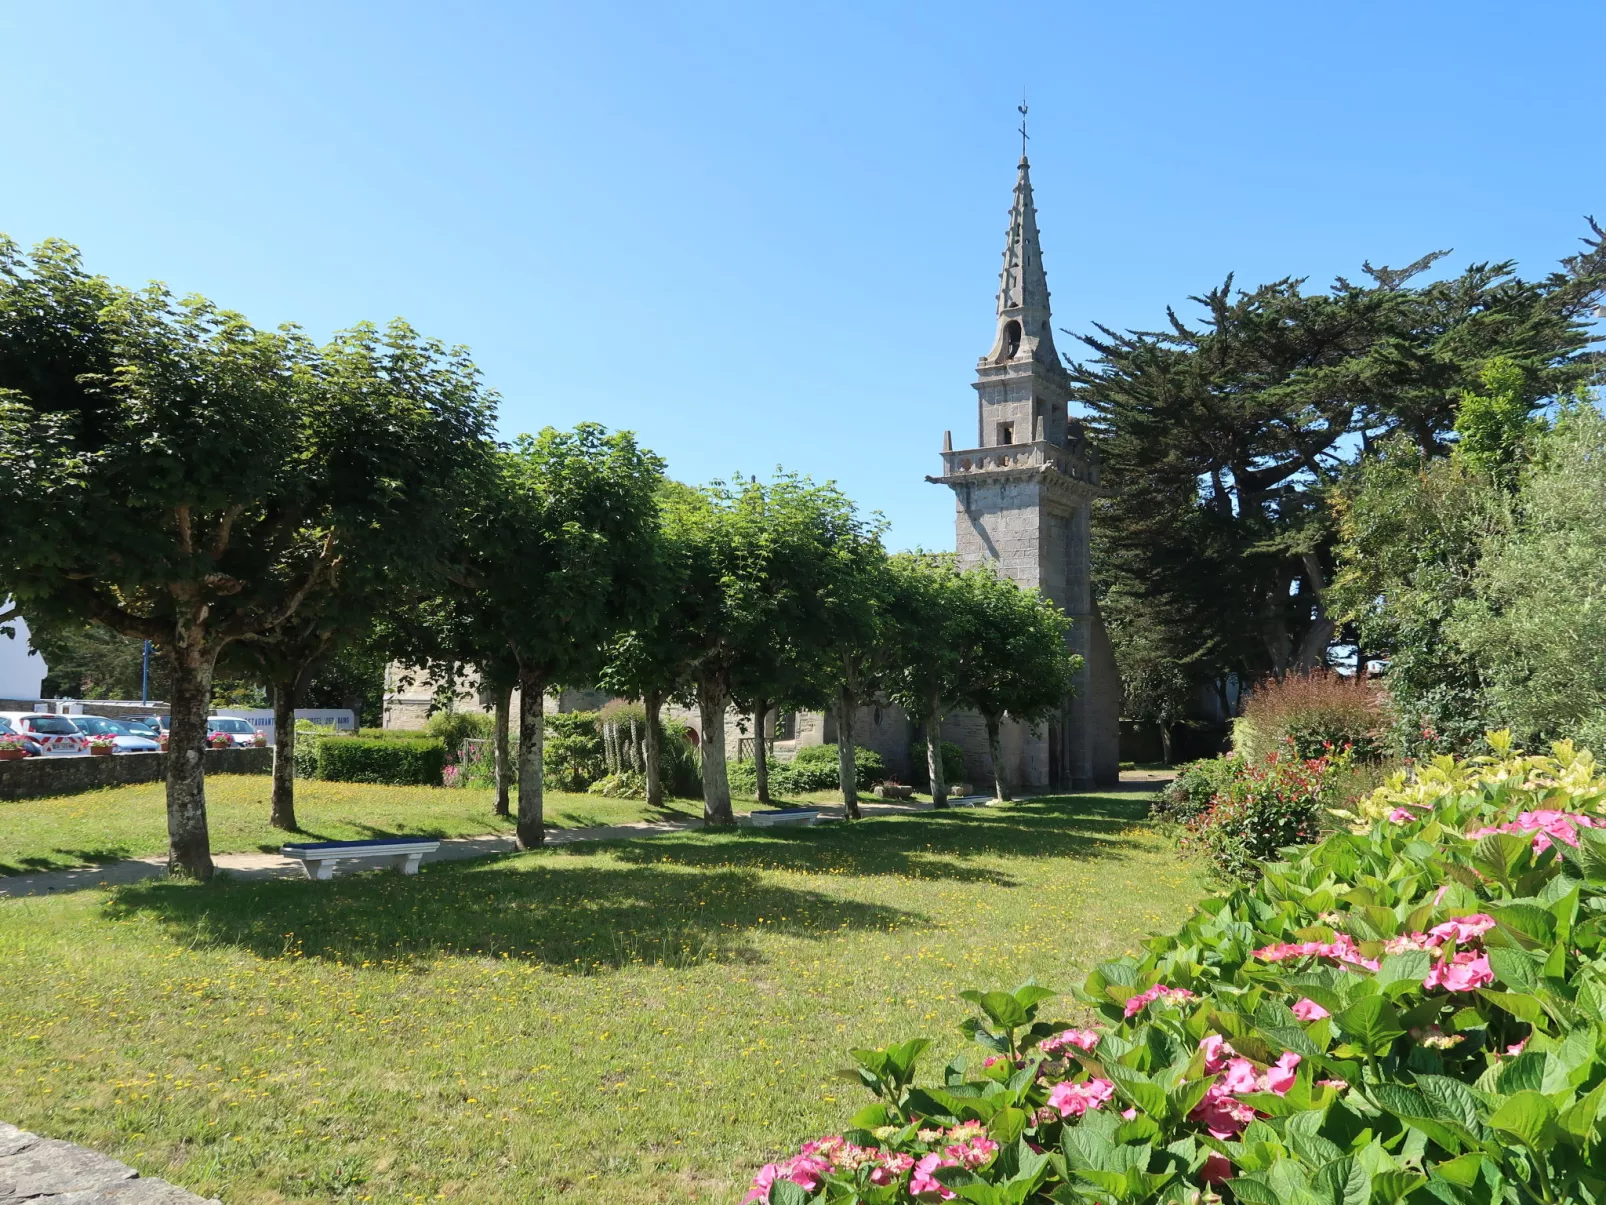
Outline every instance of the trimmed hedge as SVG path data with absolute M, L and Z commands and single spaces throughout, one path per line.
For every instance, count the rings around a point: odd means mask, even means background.
M 333 736 L 316 738 L 316 777 L 323 780 L 393 785 L 440 786 L 445 762 L 445 749 L 442 740 L 425 737 L 408 739 Z
M 769 765 L 769 784 L 772 793 L 793 794 L 836 789 L 840 786 L 837 745 L 833 744 L 802 747 L 790 762 L 771 761 Z M 854 754 L 858 790 L 868 790 L 888 777 L 884 761 L 876 751 L 856 746 Z M 751 797 L 756 790 L 756 770 L 751 760 L 729 762 L 727 773 L 731 789 L 734 793 Z

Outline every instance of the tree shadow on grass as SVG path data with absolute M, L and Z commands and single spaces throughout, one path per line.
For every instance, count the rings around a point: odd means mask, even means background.
M 831 823 L 809 828 L 744 829 L 734 833 L 646 839 L 614 843 L 610 849 L 621 860 L 632 864 L 738 868 L 752 866 L 809 873 L 900 876 L 914 879 L 988 883 L 1008 888 L 1018 881 L 1004 871 L 975 863 L 979 859 L 1002 857 L 1048 857 L 1091 859 L 1117 856 L 1141 846 L 1125 833 L 1146 815 L 1146 802 L 1114 796 L 1048 796 L 999 807 L 946 809 L 896 815 L 872 815 L 855 823 Z
M 883 930 L 930 923 L 920 914 L 777 885 L 755 870 L 735 868 L 690 869 L 591 863 L 540 855 L 511 861 L 440 863 L 408 878 L 385 872 L 355 874 L 327 882 L 276 880 L 194 885 L 152 879 L 117 891 L 105 905 L 109 917 L 155 916 L 176 940 L 188 946 L 240 948 L 264 958 L 307 957 L 346 963 L 411 963 L 442 956 L 505 957 L 587 975 L 634 965 L 690 966 L 711 961 L 763 961 L 750 939 L 760 931 L 820 940 L 848 930 Z
M 19 857 L 13 862 L 0 862 L 0 876 L 25 874 L 47 871 L 95 866 L 118 862 L 132 856 L 127 847 L 86 848 L 72 848 L 58 847 L 51 850 L 49 856 L 34 855 Z

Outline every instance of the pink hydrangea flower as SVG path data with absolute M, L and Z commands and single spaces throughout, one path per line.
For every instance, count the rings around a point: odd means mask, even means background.
M 1556 840 L 1573 847 L 1578 844 L 1577 828 L 1606 826 L 1606 819 L 1578 813 L 1569 813 L 1553 809 L 1542 809 L 1520 813 L 1515 820 L 1498 826 L 1480 828 L 1466 833 L 1467 838 L 1474 840 L 1495 833 L 1534 834 L 1533 847 L 1535 854 L 1544 853 Z
M 1471 951 L 1463 951 L 1455 955 L 1453 959 L 1441 959 L 1430 971 L 1422 983 L 1426 989 L 1441 987 L 1450 992 L 1467 992 L 1492 984 L 1496 979 L 1486 955 Z
M 1397 807 L 1389 813 L 1387 818 L 1390 823 L 1402 824 L 1415 822 L 1419 817 L 1408 809 L 1401 807 Z
M 1176 1003 L 1195 998 L 1194 993 L 1186 989 L 1167 987 L 1157 983 L 1143 992 L 1127 1000 L 1124 1010 L 1124 1016 L 1129 1019 L 1140 1012 L 1151 1002 L 1162 997 Z
M 1293 1005 L 1291 1010 L 1298 1019 L 1304 1022 L 1312 1022 L 1327 1018 L 1331 1015 L 1329 1011 L 1316 1002 L 1308 998 L 1302 998 Z
M 1339 1091 L 1347 1090 L 1348 1086 L 1348 1082 L 1341 1078 L 1325 1078 L 1316 1081 L 1316 1086 L 1329 1087 Z
M 1528 1039 L 1524 1038 L 1516 1043 L 1509 1045 L 1504 1052 L 1505 1056 L 1510 1057 L 1514 1057 L 1522 1053 Z
M 1253 951 L 1254 956 L 1263 961 L 1277 962 L 1302 957 L 1327 957 L 1376 972 L 1381 967 L 1377 960 L 1364 957 L 1360 952 L 1353 938 L 1341 932 L 1330 942 L 1275 943 Z
M 831 1170 L 831 1164 L 825 1159 L 813 1154 L 800 1154 L 792 1159 L 778 1163 L 766 1164 L 755 1177 L 752 1187 L 743 1200 L 743 1205 L 766 1200 L 772 1183 L 778 1179 L 788 1179 L 810 1193 L 818 1188 L 823 1181 L 823 1175 Z
M 1131 1120 L 1135 1119 L 1137 1115 L 1137 1111 L 1135 1107 L 1129 1107 L 1121 1112 L 1121 1117 L 1125 1120 Z
M 1295 1082 L 1297 1067 L 1301 1061 L 1301 1056 L 1294 1052 L 1290 1051 L 1284 1053 L 1267 1071 L 1259 1081 L 1268 1090 L 1280 1096 L 1286 1095 Z
M 1091 1053 L 1097 1046 L 1101 1035 L 1095 1030 L 1082 1030 L 1072 1028 L 1044 1039 L 1040 1044 L 1040 1048 L 1046 1055 L 1055 1056 L 1072 1047 Z
M 1203 1123 L 1210 1134 L 1219 1139 L 1227 1139 L 1237 1136 L 1256 1116 L 1255 1110 L 1236 1099 L 1218 1082 L 1211 1086 L 1202 1100 L 1189 1114 L 1189 1119 Z
M 1479 913 L 1452 919 L 1433 927 L 1428 935 L 1440 944 L 1451 941 L 1462 944 L 1481 936 L 1494 928 L 1496 923 L 1494 919 L 1486 914 Z
M 916 1161 L 912 1156 L 901 1152 L 878 1153 L 878 1166 L 871 1171 L 869 1178 L 872 1183 L 882 1187 L 899 1182 L 902 1176 L 914 1168 Z
M 934 1153 L 923 1157 L 914 1164 L 908 1188 L 911 1195 L 916 1196 L 928 1193 L 933 1193 L 943 1200 L 953 1199 L 955 1194 L 944 1186 L 933 1177 L 938 1168 L 958 1166 L 957 1160 Z
M 1209 1034 L 1200 1042 L 1200 1049 L 1204 1056 L 1204 1066 L 1207 1073 L 1213 1074 L 1222 1070 L 1226 1065 L 1229 1057 L 1236 1054 L 1235 1050 L 1220 1034 Z
M 1401 954 L 1414 951 L 1427 951 L 1435 949 L 1440 944 L 1429 935 L 1418 931 L 1410 934 L 1397 936 L 1388 940 L 1384 944 L 1385 954 Z
M 1224 1091 L 1235 1095 L 1256 1091 L 1258 1086 L 1256 1072 L 1253 1064 L 1247 1058 L 1234 1058 L 1227 1063 L 1225 1074 L 1218 1086 Z
M 973 1170 L 983 1167 L 992 1160 L 999 1148 L 999 1144 L 994 1140 L 983 1137 L 977 1137 L 965 1142 L 947 1146 L 943 1153 L 960 1165 Z
M 1233 1176 L 1233 1166 L 1226 1156 L 1218 1153 L 1212 1153 L 1206 1160 L 1200 1169 L 1198 1174 L 1202 1182 L 1208 1184 L 1214 1184 L 1223 1182 Z
M 1114 1086 L 1109 1080 L 1094 1078 L 1081 1083 L 1063 1082 L 1051 1087 L 1047 1104 L 1057 1110 L 1062 1118 L 1080 1117 L 1090 1109 L 1100 1109 L 1113 1096 Z

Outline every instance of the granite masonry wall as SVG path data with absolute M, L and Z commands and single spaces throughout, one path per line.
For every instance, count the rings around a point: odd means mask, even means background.
M 0 801 L 76 794 L 114 786 L 165 781 L 167 753 L 154 753 L 132 753 L 103 756 L 92 755 L 30 758 L 23 760 L 0 760 Z M 273 750 L 269 748 L 209 749 L 204 753 L 206 774 L 271 774 Z

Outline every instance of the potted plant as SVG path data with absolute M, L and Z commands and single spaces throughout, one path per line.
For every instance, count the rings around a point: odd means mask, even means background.
M 260 748 L 267 746 L 266 733 L 259 729 L 254 734 L 253 741 L 254 747 Z
M 89 739 L 88 746 L 90 754 L 94 756 L 112 756 L 116 750 L 116 742 L 115 737 L 108 735 L 96 735 Z
M 228 749 L 233 747 L 233 743 L 231 739 L 227 734 L 221 733 L 213 733 L 208 736 L 207 743 L 210 748 L 215 749 Z
M 21 760 L 27 757 L 26 743 L 23 737 L 13 734 L 2 734 L 0 738 L 0 760 Z
M 889 779 L 876 785 L 873 789 L 873 794 L 882 799 L 908 799 L 913 797 L 913 787 L 899 784 L 895 780 Z

